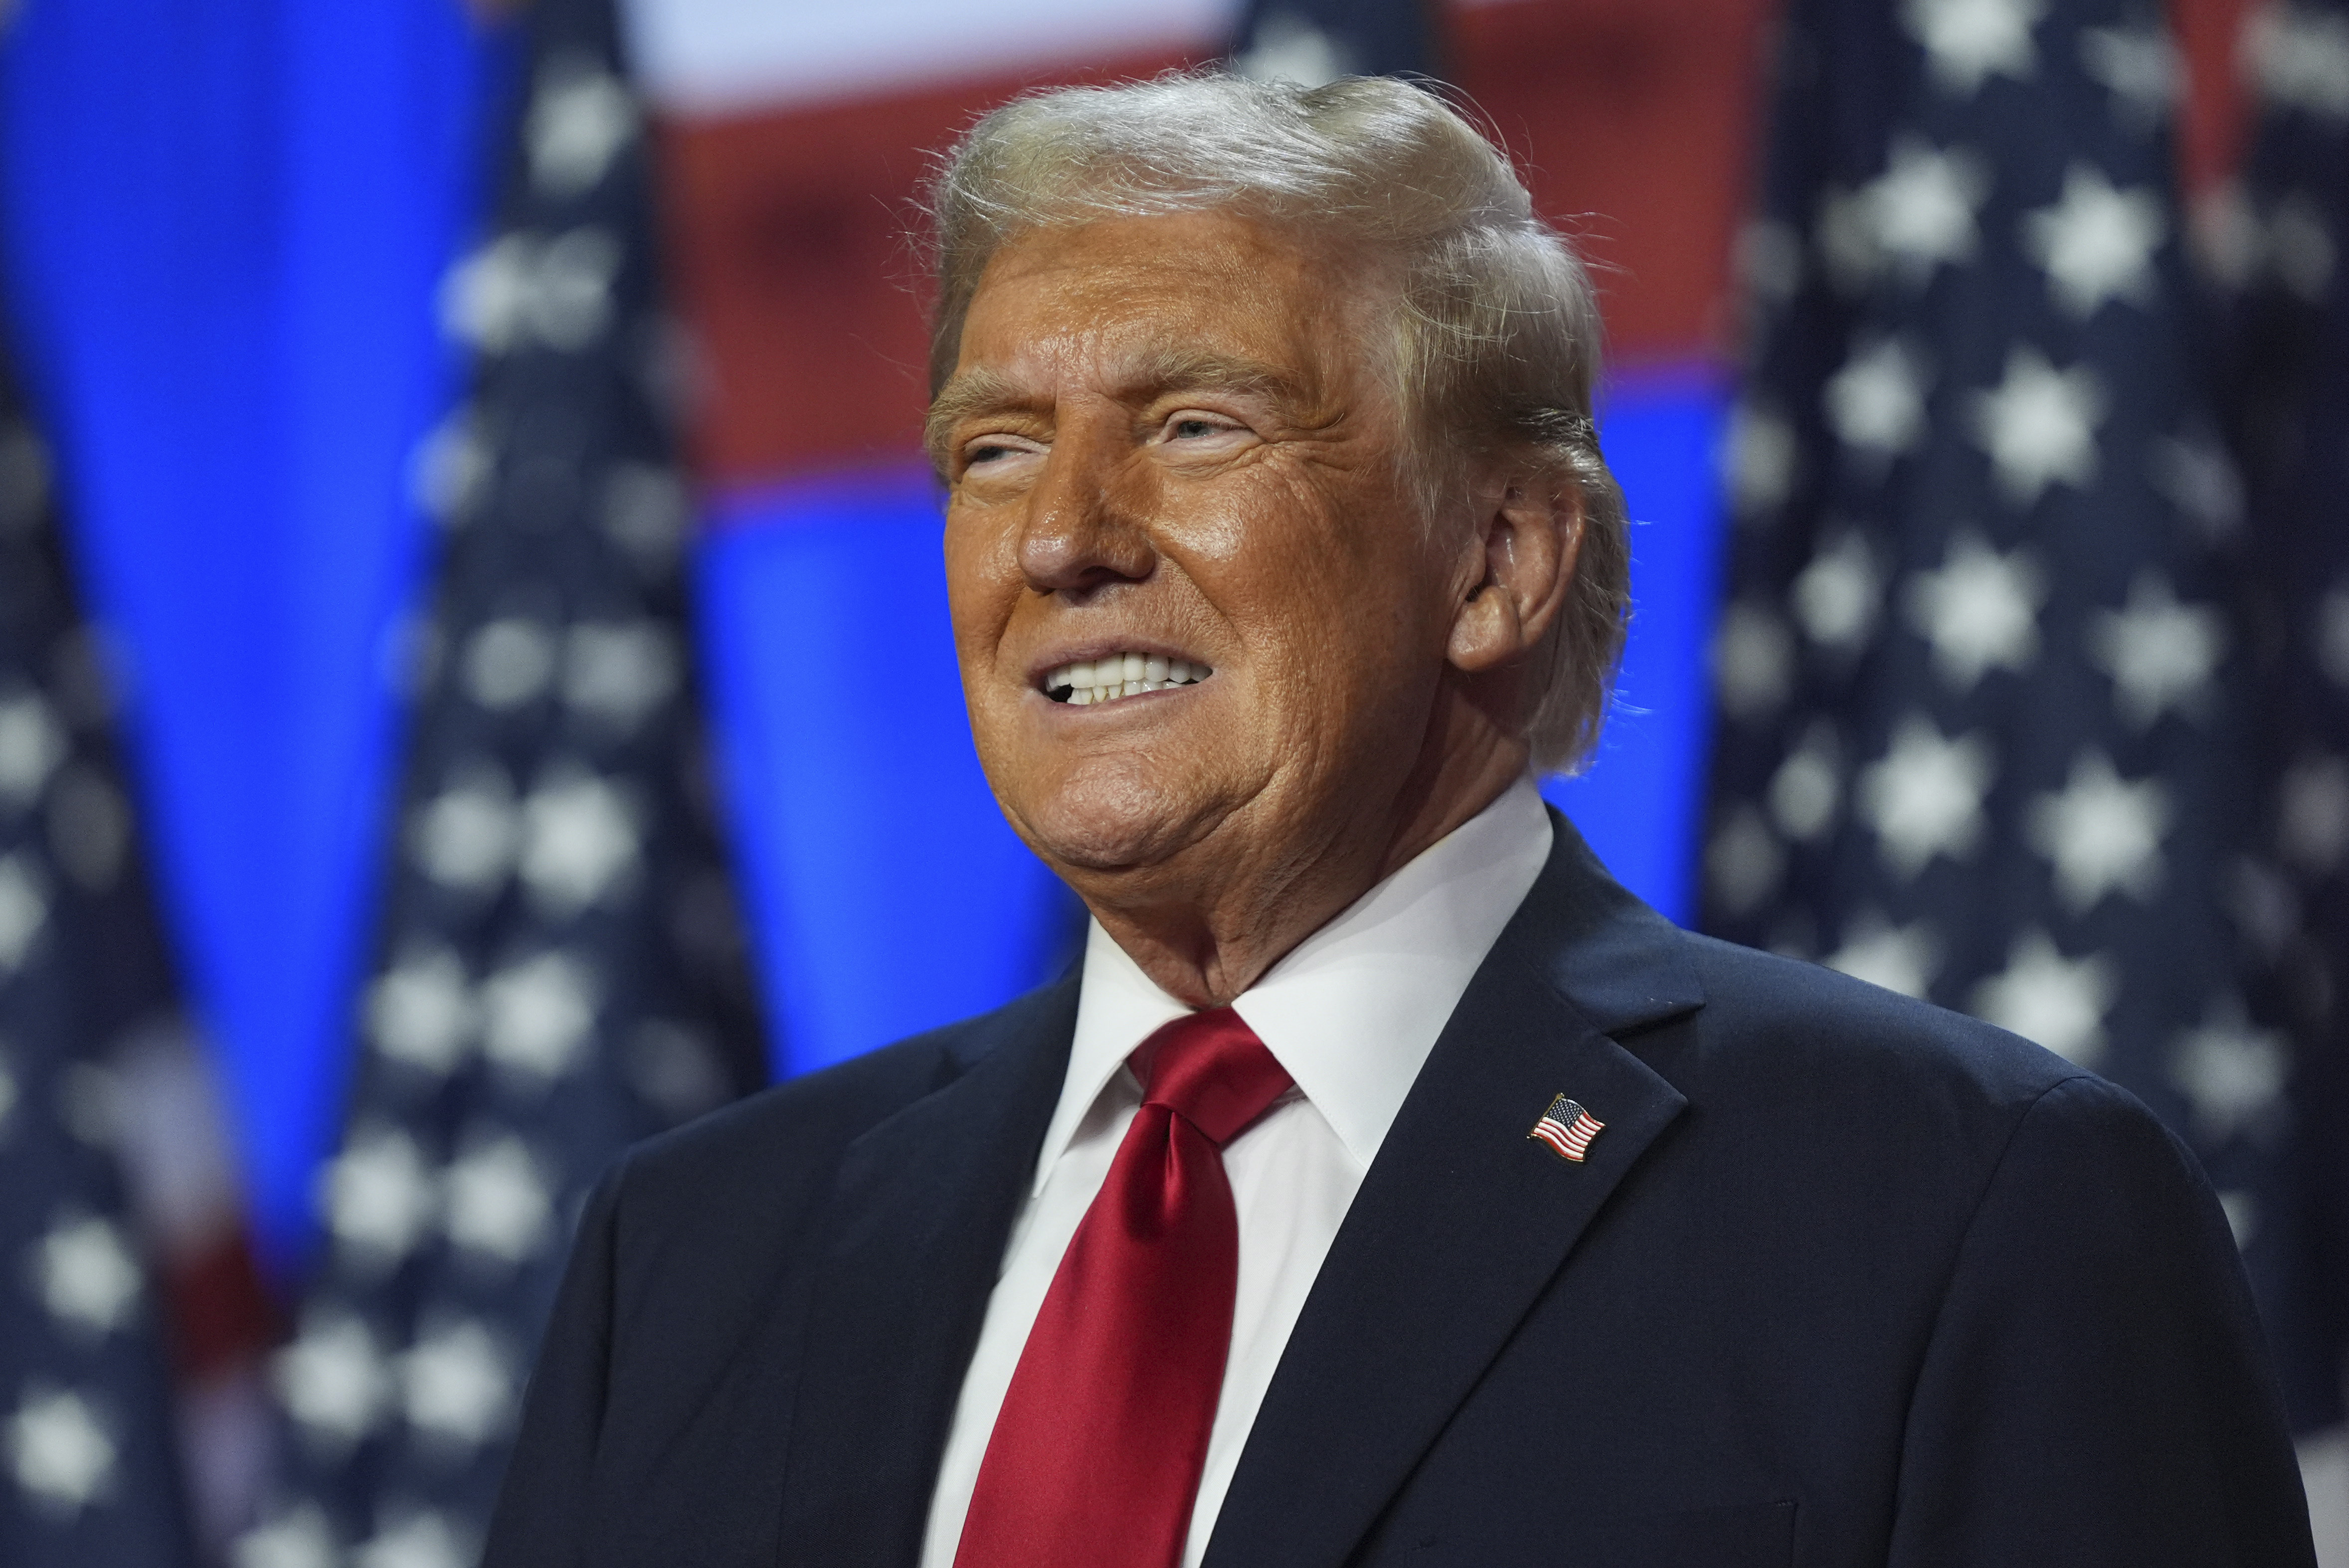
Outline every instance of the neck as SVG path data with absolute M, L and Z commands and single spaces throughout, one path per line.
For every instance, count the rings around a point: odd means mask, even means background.
M 1216 833 L 1149 878 L 1073 876 L 1071 880 L 1106 932 L 1164 991 L 1194 1007 L 1222 1006 L 1235 999 L 1282 957 L 1393 872 L 1488 806 L 1529 769 L 1529 754 L 1523 740 L 1488 729 L 1423 749 L 1419 765 L 1371 812 L 1336 810 L 1311 833 L 1276 844 L 1237 844 Z

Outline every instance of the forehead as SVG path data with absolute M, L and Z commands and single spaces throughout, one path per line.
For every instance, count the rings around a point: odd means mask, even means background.
M 1377 290 L 1335 248 L 1285 228 L 1229 212 L 1191 212 L 1094 222 L 1031 231 L 1008 243 L 988 262 L 966 317 L 957 368 L 1028 380 L 1111 376 L 1123 364 L 1188 353 L 1259 361 L 1319 384 L 1340 373 L 1358 348 Z

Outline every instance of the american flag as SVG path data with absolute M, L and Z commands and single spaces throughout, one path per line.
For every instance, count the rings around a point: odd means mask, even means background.
M 362 1043 L 340 1148 L 319 1181 L 325 1251 L 275 1377 L 289 1431 L 284 1479 L 268 1517 L 240 1549 L 247 1568 L 305 1568 L 349 1562 L 458 1568 L 473 1562 L 579 1199 L 618 1150 L 761 1082 L 764 1064 L 728 882 L 709 818 L 681 576 L 688 504 L 664 411 L 675 367 L 657 301 L 647 134 L 623 67 L 610 0 L 537 0 L 504 203 L 492 237 L 451 273 L 443 302 L 450 330 L 477 357 L 474 394 L 419 464 L 430 503 L 446 524 L 437 612 L 418 645 L 417 697 L 378 957 L 359 1008 Z
M 2251 805 L 2244 640 L 2232 615 L 2242 494 L 2221 438 L 2173 191 L 2169 128 L 2178 66 L 2151 0 L 1795 0 L 1783 27 L 1763 213 L 1742 242 L 1752 356 L 1732 431 L 1729 476 L 1735 522 L 1717 656 L 1718 721 L 1702 909 L 1707 928 L 1986 1017 L 2127 1086 L 2196 1143 L 2243 1234 L 2257 1222 L 2250 1184 L 2279 1121 L 2283 1048 L 2251 1010 L 2230 904 Z
M 1559 1093 L 1528 1134 L 1529 1140 L 1541 1141 L 1565 1160 L 1582 1163 L 1591 1141 L 1605 1125 L 1596 1119 L 1578 1103 Z
M 14 1568 L 179 1568 L 196 1560 L 171 1418 L 160 1292 L 125 1190 L 117 1068 L 142 1033 L 175 1027 L 174 991 L 142 879 L 129 800 L 108 737 L 112 705 L 99 641 L 74 609 L 52 496 L 51 450 L 33 427 L 11 368 L 0 362 L 0 1560 Z
M 2243 900 L 2260 972 L 2259 1011 L 2292 1038 L 2291 1133 L 2262 1191 L 2261 1216 L 2246 1250 L 2295 1428 L 2306 1433 L 2344 1424 L 2342 1369 L 2349 1344 L 2349 518 L 2343 497 L 2349 496 L 2349 0 L 2293 0 L 2256 13 L 2242 51 L 2261 108 L 2259 130 L 2238 191 L 2214 212 L 2215 261 L 2228 289 L 2226 405 L 2249 498 L 2249 616 L 2257 666 L 2259 833 Z

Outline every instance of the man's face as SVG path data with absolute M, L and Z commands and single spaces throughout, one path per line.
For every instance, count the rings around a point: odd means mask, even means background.
M 1309 249 L 1287 232 L 1227 213 L 1123 219 L 1029 233 L 993 257 L 968 311 L 956 373 L 933 410 L 933 439 L 952 489 L 945 543 L 955 634 L 977 745 L 988 779 L 1014 824 L 1044 858 L 1078 881 L 1210 859 L 1224 874 L 1280 882 L 1344 834 L 1379 831 L 1423 749 L 1464 567 L 1427 541 L 1397 460 L 1402 417 L 1379 367 L 1390 293 L 1345 257 Z M 1136 665 L 1144 679 L 1179 682 L 1128 695 Z

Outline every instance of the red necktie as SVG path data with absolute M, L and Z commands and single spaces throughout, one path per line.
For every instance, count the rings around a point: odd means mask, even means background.
M 1145 1095 L 1103 1184 L 1071 1242 L 1029 1336 L 989 1439 L 957 1552 L 956 1568 L 1173 1568 L 1180 1562 L 1226 1365 L 1237 1271 L 1237 1224 L 1219 1149 L 1261 1115 L 1292 1081 L 1258 1038 L 1229 1007 L 1181 1017 L 1154 1033 L 1133 1056 Z

